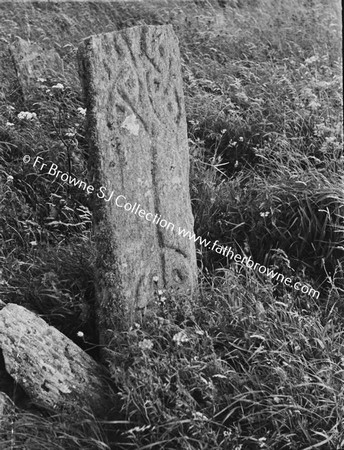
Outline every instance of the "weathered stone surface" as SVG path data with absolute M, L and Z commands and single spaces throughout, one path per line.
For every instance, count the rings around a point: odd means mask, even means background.
M 87 111 L 90 148 L 89 164 L 90 182 L 95 188 L 93 195 L 93 212 L 95 217 L 99 255 L 98 268 L 98 293 L 100 326 L 102 330 L 120 330 L 132 323 L 138 312 L 150 306 L 157 290 L 166 288 L 188 292 L 194 289 L 196 281 L 195 243 L 177 233 L 179 226 L 192 233 L 193 225 L 189 188 L 189 158 L 185 112 L 178 41 L 171 26 L 141 26 L 87 38 L 80 47 L 78 55 L 80 75 L 84 89 Z
M 62 76 L 64 69 L 62 60 L 55 50 L 51 49 L 43 49 L 38 43 L 31 43 L 19 37 L 17 37 L 15 42 L 11 46 L 11 50 L 17 73 L 18 78 L 23 94 L 24 100 L 28 100 L 32 86 L 36 83 L 38 78 Z
M 56 329 L 32 312 L 21 306 L 9 303 L 0 312 L 0 347 L 3 353 L 6 369 L 32 400 L 45 407 L 58 409 L 67 407 L 71 404 L 78 406 L 89 407 L 97 414 L 103 414 L 111 406 L 108 397 L 109 390 L 104 378 L 102 368 L 86 353 Z
M 12 100 L 19 88 L 18 83 L 17 76 L 13 60 L 10 49 L 9 43 L 4 39 L 0 39 L 0 81 L 1 79 L 0 88 L 0 99 Z

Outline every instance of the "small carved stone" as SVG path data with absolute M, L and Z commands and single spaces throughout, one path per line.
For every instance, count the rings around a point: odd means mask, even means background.
M 14 101 L 15 94 L 19 88 L 14 64 L 10 49 L 9 43 L 4 39 L 0 39 L 0 81 L 1 79 L 0 88 L 0 100 Z
M 19 37 L 17 37 L 15 42 L 10 46 L 17 73 L 19 84 L 20 84 L 24 100 L 28 99 L 33 85 L 36 83 L 39 78 L 51 77 L 55 78 L 60 76 L 64 72 L 63 61 L 55 50 L 51 49 L 43 49 L 38 43 L 31 43 Z

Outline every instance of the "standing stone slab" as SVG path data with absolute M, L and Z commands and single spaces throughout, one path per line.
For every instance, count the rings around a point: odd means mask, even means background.
M 95 187 L 93 209 L 96 225 L 99 258 L 98 265 L 98 284 L 99 314 L 101 330 L 119 330 L 127 327 L 136 317 L 139 310 L 149 307 L 157 290 L 167 288 L 189 293 L 194 289 L 196 281 L 196 263 L 194 242 L 178 234 L 178 226 L 192 233 L 193 225 L 189 188 L 189 158 L 185 112 L 178 41 L 171 26 L 140 26 L 126 29 L 122 31 L 93 36 L 85 40 L 79 48 L 79 69 L 86 101 L 90 147 L 89 164 L 91 183 Z
M 111 406 L 109 399 L 109 388 L 104 380 L 103 369 L 87 354 L 69 339 L 34 313 L 21 306 L 9 303 L 0 312 L 0 349 L 3 354 L 6 370 L 23 389 L 30 398 L 40 405 L 58 410 L 72 405 L 91 408 L 95 414 L 101 415 L 106 414 Z
M 30 96 L 32 88 L 37 82 L 37 78 L 54 77 L 52 78 L 61 77 L 64 71 L 63 61 L 54 49 L 43 49 L 39 44 L 29 42 L 19 37 L 18 36 L 11 46 L 11 52 L 15 65 L 19 83 L 20 84 L 24 100 L 27 100 Z
M 20 87 L 18 84 L 17 75 L 11 52 L 10 48 L 10 44 L 4 39 L 0 39 L 0 96 L 0 100 L 7 100 L 11 101 L 15 100 L 17 91 L 19 91 Z

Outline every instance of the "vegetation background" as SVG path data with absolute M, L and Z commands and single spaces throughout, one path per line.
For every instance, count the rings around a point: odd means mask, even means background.
M 342 143 L 341 24 L 340 3 L 330 0 L 261 0 L 195 1 L 187 2 L 147 3 L 59 2 L 0 3 L 1 51 L 18 36 L 41 45 L 47 51 L 54 48 L 63 60 L 64 70 L 37 80 L 25 102 L 15 76 L 4 57 L 0 66 L 3 77 L 0 95 L 0 300 L 17 303 L 34 310 L 96 358 L 98 346 L 94 323 L 94 278 L 95 256 L 89 199 L 81 190 L 50 179 L 21 162 L 24 155 L 39 156 L 82 179 L 87 179 L 83 100 L 76 68 L 77 45 L 85 36 L 135 25 L 172 23 L 180 41 L 191 161 L 191 189 L 196 235 L 231 246 L 260 263 L 321 291 L 317 300 L 235 264 L 202 247 L 198 248 L 201 292 L 196 303 L 162 293 L 157 300 L 160 309 L 154 323 L 137 323 L 128 333 L 115 337 L 122 343 L 117 352 L 108 352 L 109 375 L 117 386 L 124 406 L 119 418 L 108 423 L 86 414 L 53 413 L 36 408 L 6 374 L 0 360 L 0 390 L 8 393 L 16 404 L 16 413 L 1 418 L 0 449 L 171 449 L 230 449 L 344 449 L 344 159 Z M 21 112 L 36 113 L 25 117 Z

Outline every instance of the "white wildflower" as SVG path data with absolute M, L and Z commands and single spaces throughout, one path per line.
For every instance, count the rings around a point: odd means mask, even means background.
M 6 125 L 8 127 L 12 127 L 15 125 L 13 123 L 9 122 L 7 122 Z
M 77 334 L 78 337 L 83 338 L 84 337 L 84 333 L 82 331 L 78 331 Z
M 266 444 L 265 442 L 267 438 L 266 437 L 262 437 L 258 439 L 259 444 L 259 448 L 266 448 Z
M 314 100 L 310 101 L 310 102 L 308 106 L 312 109 L 315 110 L 319 108 L 320 106 L 321 108 L 321 104 L 315 100 Z
M 270 214 L 270 212 L 268 211 L 264 212 L 262 212 L 261 211 L 260 216 L 264 218 L 269 216 Z
M 37 118 L 37 117 L 36 113 L 33 113 L 25 111 L 21 111 L 17 116 L 18 119 L 21 120 L 36 120 Z
M 65 134 L 66 137 L 74 137 L 76 133 L 76 132 L 75 128 L 69 128 Z
M 308 57 L 305 61 L 305 64 L 311 64 L 318 61 L 319 60 L 318 56 L 313 56 L 309 58 Z
M 209 420 L 208 417 L 201 413 L 202 412 L 197 411 L 195 412 L 193 412 L 192 415 L 194 420 L 204 421 L 208 421 Z
M 242 142 L 244 141 L 244 138 L 243 137 L 239 137 L 239 141 Z
M 78 107 L 77 110 L 80 115 L 85 116 L 86 114 L 86 108 Z
M 64 85 L 60 83 L 56 83 L 58 84 L 52 86 L 52 89 L 59 90 L 64 90 Z
M 178 344 L 176 345 L 181 345 L 181 343 L 190 341 L 185 331 L 183 329 L 182 331 L 178 333 L 173 336 L 173 341 L 174 341 Z
M 139 343 L 139 348 L 140 346 L 141 350 L 149 350 L 153 348 L 153 343 L 152 341 L 148 339 L 145 339 Z
M 14 178 L 12 177 L 14 176 L 8 175 L 7 178 L 7 183 L 12 183 Z

